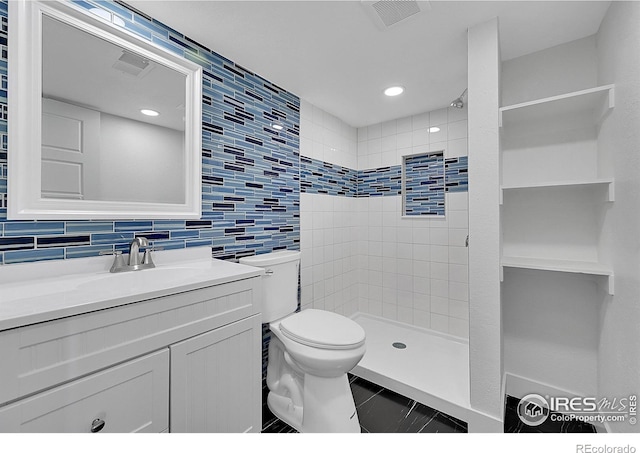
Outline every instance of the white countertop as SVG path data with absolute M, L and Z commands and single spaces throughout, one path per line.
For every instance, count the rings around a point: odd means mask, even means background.
M 0 267 L 0 331 L 55 319 L 89 312 L 182 292 L 263 275 L 263 269 L 211 258 L 211 247 L 198 247 L 194 248 L 153 252 L 156 268 L 130 272 L 110 273 L 109 269 L 113 260 L 112 256 L 6 265 Z

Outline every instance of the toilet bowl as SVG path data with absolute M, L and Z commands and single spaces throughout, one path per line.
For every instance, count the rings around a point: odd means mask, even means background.
M 268 405 L 273 414 L 300 432 L 360 432 L 359 422 L 347 376 L 348 372 L 356 366 L 365 353 L 365 332 L 357 323 L 341 315 L 323 310 L 307 309 L 296 313 L 298 272 L 300 252 L 282 251 L 257 256 L 241 258 L 240 263 L 264 268 L 266 272 L 263 278 L 263 323 L 268 323 L 272 334 L 268 352 L 267 384 L 270 391 L 267 400 Z

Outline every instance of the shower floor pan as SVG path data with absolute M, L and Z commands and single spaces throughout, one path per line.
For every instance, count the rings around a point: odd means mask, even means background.
M 367 350 L 363 358 L 351 373 L 442 412 L 467 422 L 470 409 L 469 384 L 469 349 L 468 340 L 395 321 L 363 313 L 356 313 L 351 318 L 365 329 Z

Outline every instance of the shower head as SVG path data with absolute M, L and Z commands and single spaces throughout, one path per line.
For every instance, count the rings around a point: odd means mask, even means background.
M 461 95 L 450 103 L 451 108 L 452 107 L 459 108 L 463 108 L 464 106 L 464 97 L 467 92 L 467 91 L 466 87 L 465 89 Z

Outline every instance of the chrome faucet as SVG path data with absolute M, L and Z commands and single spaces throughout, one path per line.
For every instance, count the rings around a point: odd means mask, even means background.
M 129 253 L 129 266 L 135 266 L 139 265 L 143 262 L 140 257 L 139 248 L 148 246 L 148 241 L 146 237 L 135 237 L 130 244 Z
M 109 272 L 113 273 L 132 271 L 154 268 L 155 265 L 152 259 L 151 252 L 153 250 L 162 250 L 161 246 L 153 249 L 148 248 L 149 243 L 146 237 L 139 236 L 134 238 L 129 245 L 129 249 L 128 264 L 125 264 L 125 261 L 120 250 L 112 251 L 101 251 L 99 255 L 106 255 L 110 254 L 115 255 L 114 261 Z M 146 247 L 143 257 L 140 256 L 140 247 Z

